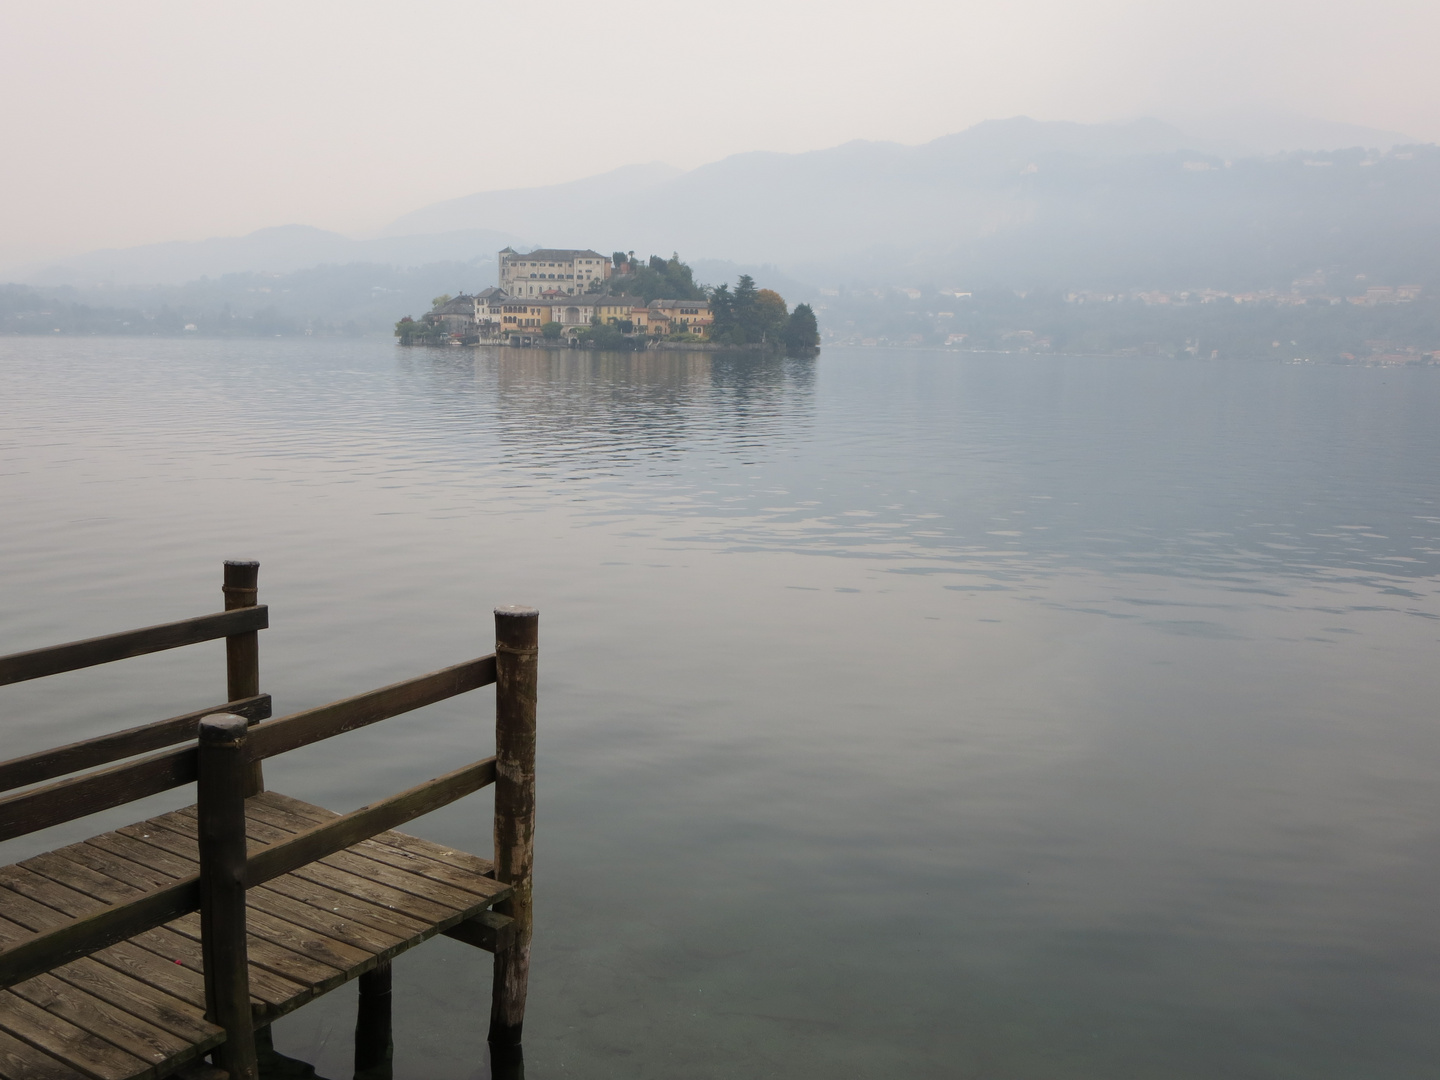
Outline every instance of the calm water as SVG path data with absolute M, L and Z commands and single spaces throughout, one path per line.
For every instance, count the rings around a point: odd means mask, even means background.
M 536 603 L 543 613 L 536 957 L 526 1039 L 531 1078 L 969 1077 L 1038 1080 L 1433 1077 L 1440 1054 L 1440 424 L 1440 372 L 836 351 L 810 362 L 399 349 L 388 343 L 0 339 L 0 652 L 214 610 L 222 558 L 258 558 L 273 628 L 262 635 L 263 684 L 287 712 L 488 651 L 495 603 Z M 7 756 L 209 703 L 224 686 L 219 645 L 0 690 Z M 270 763 L 271 786 L 345 810 L 489 752 L 490 696 L 484 691 Z M 445 939 L 396 961 L 397 1075 L 417 1080 L 483 1077 L 488 959 Z M 346 1078 L 354 990 L 334 994 L 277 1025 L 278 1046 Z M 423 836 L 484 852 L 489 812 L 477 796 L 413 825 Z M 4 861 L 139 816 L 134 807 L 10 845 Z

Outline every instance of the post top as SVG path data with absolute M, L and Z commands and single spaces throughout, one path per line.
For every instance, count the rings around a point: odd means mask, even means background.
M 247 568 L 259 566 L 259 562 L 255 560 L 225 560 L 223 564 L 227 567 L 245 567 Z
M 494 615 L 515 618 L 529 618 L 538 617 L 538 609 L 527 605 L 501 605 L 494 609 Z
M 240 716 L 228 713 L 217 713 L 204 716 L 199 723 L 199 739 L 203 742 L 224 742 L 233 741 L 244 735 L 248 726 L 248 721 Z

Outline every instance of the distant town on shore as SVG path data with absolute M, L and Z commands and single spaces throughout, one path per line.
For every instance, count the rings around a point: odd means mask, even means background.
M 499 284 L 470 295 L 436 297 L 431 310 L 418 319 L 406 315 L 395 325 L 395 335 L 403 345 L 492 345 L 586 347 L 614 350 L 743 348 L 767 351 L 803 352 L 818 349 L 819 333 L 813 309 L 802 302 L 792 312 L 779 292 L 757 288 L 751 276 L 741 274 L 733 290 L 726 283 L 712 288 L 696 284 L 691 268 L 674 255 L 638 262 L 633 252 L 614 252 L 609 258 L 591 249 L 539 249 L 522 254 L 507 246 L 497 254 Z

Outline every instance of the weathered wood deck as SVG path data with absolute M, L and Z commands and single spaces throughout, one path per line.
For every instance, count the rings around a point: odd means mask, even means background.
M 199 803 L 8 865 L 0 876 L 0 1080 L 130 1080 L 184 1073 L 251 1079 L 257 1066 L 252 1032 L 350 980 L 361 978 L 361 1008 L 369 1020 L 357 1026 L 357 1069 L 383 1067 L 389 1058 L 389 960 L 441 932 L 496 955 L 491 1047 L 520 1076 L 519 1038 L 528 975 L 530 844 L 533 828 L 534 612 L 517 609 L 497 613 L 497 654 L 249 729 L 243 717 L 192 714 L 0 764 L 0 788 L 26 787 L 0 799 L 0 841 L 199 779 Z M 497 681 L 497 755 L 345 815 L 262 788 L 261 759 Z M 254 598 L 254 563 L 244 566 L 250 581 L 229 621 L 214 616 L 147 630 L 0 658 L 0 685 L 224 635 L 229 649 L 231 706 L 254 723 L 269 716 L 269 697 L 259 693 L 254 631 L 267 623 Z M 496 782 L 495 836 L 503 881 L 492 862 L 390 828 Z M 196 736 L 199 743 L 41 786 L 38 782 Z M 223 1069 L 201 1063 L 208 1052 Z
M 251 1008 L 257 1025 L 266 1024 L 445 930 L 481 916 L 512 890 L 493 880 L 490 861 L 391 830 L 259 886 L 247 893 Z M 0 992 L 0 1077 L 130 1080 L 168 1075 L 223 1042 L 225 1032 L 206 1020 L 199 915 L 193 913 Z M 0 869 L 0 941 L 9 944 L 196 873 L 199 865 L 197 811 L 191 806 Z M 268 791 L 246 800 L 246 830 L 252 852 L 338 816 L 325 809 Z M 503 930 L 510 920 L 496 915 L 467 927 L 477 939 Z

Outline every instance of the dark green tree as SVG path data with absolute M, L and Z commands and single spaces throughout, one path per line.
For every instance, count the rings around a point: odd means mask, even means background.
M 817 348 L 819 344 L 819 335 L 817 322 L 813 310 L 809 304 L 802 303 L 797 305 L 789 317 L 784 332 L 784 341 L 787 351 L 798 353 Z
M 695 284 L 692 270 L 675 255 L 668 259 L 652 255 L 645 264 L 636 264 L 632 255 L 629 260 L 631 273 L 612 276 L 605 284 L 606 291 L 612 295 L 638 296 L 647 303 L 658 298 L 689 300 L 705 299 L 705 291 Z

